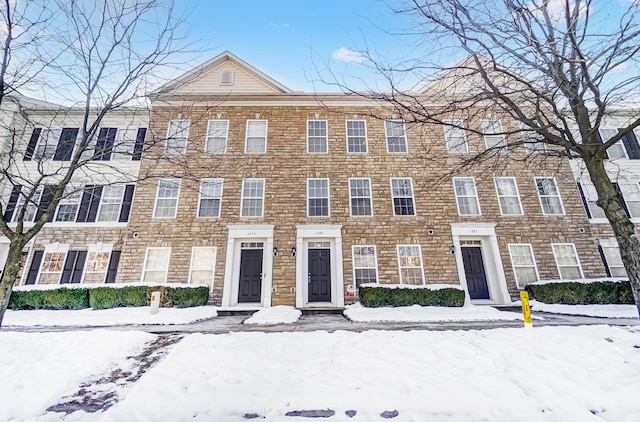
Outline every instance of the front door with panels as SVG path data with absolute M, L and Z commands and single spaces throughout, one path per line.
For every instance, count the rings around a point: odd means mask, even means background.
M 470 299 L 490 299 L 490 298 L 482 252 L 482 248 L 479 246 L 463 246 L 461 249 L 468 291 Z
M 331 255 L 330 242 L 308 242 L 308 302 L 331 302 Z
M 238 303 L 261 303 L 262 285 L 263 263 L 263 242 L 248 242 L 241 245 L 240 268 L 238 296 Z

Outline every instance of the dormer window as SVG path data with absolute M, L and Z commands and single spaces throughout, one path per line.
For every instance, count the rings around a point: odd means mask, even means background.
M 222 85 L 233 85 L 234 81 L 234 74 L 233 70 L 229 69 L 224 69 L 221 74 L 221 78 L 220 83 Z

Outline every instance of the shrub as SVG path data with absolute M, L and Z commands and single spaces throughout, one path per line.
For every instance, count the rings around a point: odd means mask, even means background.
M 598 281 L 591 283 L 565 282 L 541 284 L 529 284 L 525 288 L 532 298 L 544 303 L 551 304 L 634 304 L 631 287 L 629 282 Z
M 172 305 L 181 308 L 186 307 L 203 306 L 207 304 L 209 297 L 209 288 L 205 286 L 198 286 L 200 287 L 188 288 L 179 288 L 171 287 L 167 288 L 167 294 L 171 299 Z
M 104 309 L 117 307 L 136 306 L 145 306 L 147 303 L 146 296 L 147 290 L 147 286 L 127 286 L 118 288 L 110 287 L 96 287 L 91 289 L 89 295 L 89 304 L 94 309 Z
M 8 307 L 14 310 L 41 309 L 81 309 L 89 307 L 89 289 L 79 288 L 66 288 L 62 288 L 47 290 L 24 290 L 14 291 L 11 296 Z
M 464 305 L 464 291 L 456 288 L 445 288 L 437 290 L 433 290 L 426 288 L 409 289 L 407 288 L 391 288 L 368 286 L 361 286 L 359 289 L 359 295 L 360 303 L 366 307 L 382 307 L 389 306 L 391 307 L 416 305 L 430 306 L 460 307 Z

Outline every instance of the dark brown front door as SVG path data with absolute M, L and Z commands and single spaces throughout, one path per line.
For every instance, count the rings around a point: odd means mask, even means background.
M 238 298 L 238 302 L 241 303 L 261 302 L 262 269 L 263 249 L 243 249 L 241 253 L 240 272 Z
M 484 265 L 483 262 L 481 247 L 462 247 L 461 250 L 469 295 L 471 299 L 490 299 Z
M 330 249 L 309 249 L 308 254 L 308 302 L 331 302 L 331 280 L 330 257 Z

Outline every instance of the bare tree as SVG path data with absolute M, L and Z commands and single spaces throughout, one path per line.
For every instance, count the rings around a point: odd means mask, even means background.
M 114 183 L 106 174 L 116 174 L 119 182 L 134 181 L 142 176 L 100 159 L 105 152 L 105 142 L 112 142 L 108 149 L 121 154 L 140 154 L 141 150 L 132 151 L 133 144 L 123 138 L 122 145 L 116 145 L 101 132 L 101 126 L 106 116 L 116 113 L 129 114 L 146 113 L 143 98 L 145 87 L 156 81 L 149 79 L 170 63 L 176 53 L 188 51 L 191 47 L 185 37 L 185 20 L 170 0 L 104 0 L 93 2 L 70 0 L 3 0 L 0 9 L 3 19 L 0 23 L 2 50 L 0 66 L 0 110 L 6 123 L 3 128 L 3 144 L 0 156 L 0 182 L 16 193 L 13 204 L 9 201 L 0 204 L 0 230 L 10 243 L 5 267 L 0 280 L 0 324 L 7 308 L 12 290 L 22 266 L 21 256 L 24 246 L 39 233 L 54 214 L 61 200 L 80 193 L 74 185 L 74 177 L 90 178 L 97 184 Z M 47 143 L 47 136 L 53 137 L 49 125 L 62 118 L 75 120 L 79 129 L 55 134 L 60 141 L 57 145 Z M 36 101 L 23 95 L 54 98 L 52 102 Z M 34 140 L 27 143 L 30 131 L 36 126 L 40 126 Z M 39 116 L 35 117 L 32 108 L 37 108 Z
M 506 136 L 508 141 L 481 151 L 472 151 L 459 159 L 450 171 L 454 172 L 484 164 L 493 166 L 514 159 L 514 155 L 506 153 L 524 145 L 530 151 L 525 160 L 535 161 L 535 155 L 577 158 L 597 191 L 597 201 L 613 229 L 632 288 L 635 301 L 640 314 L 640 244 L 633 224 L 622 206 L 620 193 L 615 184 L 616 170 L 607 158 L 621 142 L 627 143 L 640 123 L 640 77 L 638 65 L 640 45 L 640 4 L 636 1 L 617 2 L 582 0 L 401 0 L 399 6 L 392 6 L 393 11 L 412 23 L 406 28 L 387 31 L 390 35 L 400 37 L 413 48 L 408 58 L 389 63 L 369 48 L 361 50 L 371 66 L 391 88 L 384 94 L 350 90 L 346 83 L 337 82 L 344 91 L 378 101 L 388 107 L 408 122 L 442 124 L 448 130 L 462 129 L 482 134 L 482 130 L 463 126 L 462 121 L 494 115 L 509 117 L 522 124 L 517 128 L 499 128 L 492 132 Z M 603 140 L 598 131 L 612 116 L 616 116 L 618 129 Z M 341 80 L 334 75 L 323 80 Z

